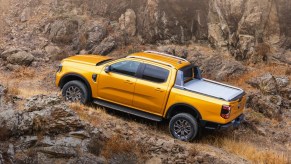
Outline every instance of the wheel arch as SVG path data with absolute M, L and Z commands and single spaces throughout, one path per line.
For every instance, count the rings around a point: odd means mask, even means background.
M 92 92 L 91 87 L 89 83 L 86 79 L 86 78 L 79 74 L 75 73 L 69 73 L 65 75 L 61 78 L 59 85 L 59 89 L 60 88 L 62 89 L 66 83 L 67 83 L 74 80 L 78 80 L 84 83 L 87 88 L 89 93 L 89 97 L 92 97 Z
M 168 110 L 166 114 L 166 119 L 169 119 L 175 115 L 181 113 L 188 113 L 194 116 L 197 120 L 201 120 L 202 118 L 201 114 L 200 113 L 196 108 L 191 105 L 184 103 L 179 103 L 172 105 Z

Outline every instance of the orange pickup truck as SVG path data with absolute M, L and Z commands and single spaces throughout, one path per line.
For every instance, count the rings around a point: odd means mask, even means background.
M 146 52 L 135 53 L 124 58 L 113 60 L 112 58 L 96 55 L 78 55 L 64 59 L 60 65 L 56 75 L 56 85 L 62 89 L 62 94 L 67 101 L 77 101 L 85 104 L 91 102 L 98 104 L 102 106 L 125 112 L 152 120 L 156 121 L 160 121 L 164 119 L 169 119 L 169 130 L 173 137 L 185 141 L 191 141 L 196 137 L 200 127 L 201 128 L 220 129 L 239 125 L 244 118 L 243 113 L 246 101 L 246 97 L 245 93 L 242 89 L 206 79 L 202 78 L 200 69 L 185 59 L 167 54 L 153 51 L 144 51 Z

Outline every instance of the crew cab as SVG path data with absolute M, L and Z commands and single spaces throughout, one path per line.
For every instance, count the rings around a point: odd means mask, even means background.
M 201 77 L 201 72 L 199 68 L 188 61 L 182 58 L 168 54 L 152 51 L 147 51 L 132 54 L 124 58 L 114 60 L 109 57 L 97 55 L 78 55 L 67 58 L 62 61 L 56 74 L 56 85 L 62 90 L 62 94 L 67 101 L 86 103 L 91 102 L 96 104 L 156 121 L 169 120 L 169 129 L 172 136 L 180 140 L 187 141 L 193 140 L 197 135 L 200 128 L 219 129 L 236 126 L 240 124 L 244 117 L 243 112 L 246 101 L 246 97 L 245 93 L 242 89 L 207 79 Z

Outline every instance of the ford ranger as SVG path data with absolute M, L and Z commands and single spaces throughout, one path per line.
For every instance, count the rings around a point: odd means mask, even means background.
M 243 112 L 246 101 L 246 97 L 245 93 L 242 89 L 210 80 L 201 77 L 201 72 L 199 68 L 188 61 L 182 58 L 168 54 L 152 51 L 146 51 L 132 54 L 124 58 L 114 60 L 113 58 L 96 55 L 79 55 L 70 57 L 63 60 L 58 69 L 56 76 L 56 85 L 61 88 L 62 94 L 67 101 L 86 103 L 91 102 L 109 108 L 128 113 L 156 121 L 169 120 L 169 131 L 174 138 L 185 141 L 191 141 L 196 137 L 200 128 L 219 129 L 236 126 L 244 119 Z

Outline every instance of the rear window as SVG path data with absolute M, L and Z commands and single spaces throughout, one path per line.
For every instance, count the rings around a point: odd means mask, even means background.
M 155 66 L 146 64 L 145 67 L 144 71 L 142 75 L 142 79 L 144 79 L 150 81 L 159 83 L 163 83 L 163 82 L 167 81 L 169 75 L 169 71 L 165 69 Z
M 184 83 L 185 83 L 193 79 L 194 76 L 193 67 L 190 67 L 184 70 L 183 71 L 183 79 Z

